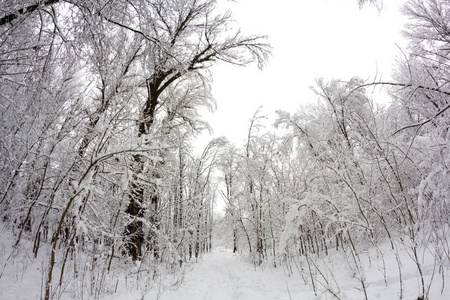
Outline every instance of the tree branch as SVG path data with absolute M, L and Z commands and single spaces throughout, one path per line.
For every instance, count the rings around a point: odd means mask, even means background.
M 437 92 L 450 96 L 450 92 L 446 91 L 444 91 L 438 88 L 428 87 L 420 85 L 408 84 L 403 83 L 383 82 L 373 82 L 371 83 L 363 84 L 358 86 L 353 90 L 349 93 L 349 95 L 361 88 L 362 88 L 375 85 L 388 85 L 393 86 L 408 87 L 412 87 L 420 89 L 423 89 L 431 91 Z
M 450 92 L 448 91 L 444 91 L 438 88 L 430 87 L 419 85 L 401 83 L 385 82 L 371 82 L 373 83 L 369 83 L 357 86 L 356 88 L 352 90 L 349 94 L 350 95 L 358 89 L 370 86 L 379 85 L 385 85 L 405 87 L 413 87 L 416 89 L 424 89 L 430 91 L 437 92 L 445 95 L 450 96 Z M 431 118 L 428 119 L 424 121 L 417 123 L 408 125 L 397 130 L 392 134 L 394 135 L 401 131 L 409 128 L 420 127 L 430 122 L 442 114 L 450 108 L 450 104 L 446 106 L 446 107 L 442 109 Z
M 61 0 L 48 0 L 42 3 L 38 3 L 31 5 L 28 6 L 24 8 L 18 9 L 17 12 L 9 14 L 5 16 L 0 19 L 0 26 L 6 25 L 11 23 L 21 15 L 29 14 L 35 11 L 40 7 L 49 6 L 59 2 Z
M 392 135 L 394 135 L 401 131 L 409 128 L 420 127 L 421 127 L 430 122 L 442 114 L 447 110 L 450 108 L 450 104 L 436 114 L 431 118 L 421 122 L 405 126 L 395 131 Z

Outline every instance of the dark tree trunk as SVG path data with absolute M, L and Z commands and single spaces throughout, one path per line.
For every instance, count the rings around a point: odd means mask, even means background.
M 61 0 L 50 0 L 43 2 L 39 1 L 38 3 L 31 5 L 25 7 L 17 10 L 17 12 L 6 15 L 4 17 L 0 18 L 0 26 L 11 23 L 21 15 L 24 15 L 32 13 L 41 7 L 52 5 L 59 2 Z
M 153 254 L 155 258 L 159 258 L 159 245 L 157 235 L 158 237 L 158 232 L 160 228 L 159 218 L 158 213 L 158 209 L 159 199 L 156 193 L 155 189 L 151 198 L 151 213 L 150 218 L 149 220 L 152 227 L 151 228 L 149 232 L 149 249 Z
M 236 253 L 238 249 L 237 248 L 237 230 L 238 229 L 234 228 L 233 233 L 233 253 Z
M 138 178 L 133 178 L 134 181 L 131 185 L 131 192 L 130 201 L 128 206 L 125 212 L 133 219 L 126 227 L 126 236 L 128 237 L 128 241 L 126 245 L 128 251 L 133 260 L 137 260 L 141 257 L 142 253 L 142 246 L 144 239 L 143 223 L 140 219 L 144 217 L 144 211 L 142 207 L 142 202 L 137 201 L 143 201 L 144 191 L 143 187 L 136 182 Z
M 142 255 L 142 247 L 144 240 L 144 229 L 142 219 L 145 215 L 144 202 L 144 185 L 139 182 L 139 175 L 143 175 L 146 159 L 143 155 L 137 154 L 133 156 L 135 164 L 133 172 L 133 178 L 130 187 L 130 201 L 126 213 L 130 216 L 131 221 L 126 228 L 126 236 L 127 240 L 126 247 L 133 260 L 138 260 Z M 170 73 L 156 73 L 147 80 L 147 98 L 143 112 L 142 119 L 139 124 L 138 133 L 139 137 L 147 134 L 154 121 L 156 109 L 158 102 L 158 98 L 161 93 L 168 85 L 164 85 L 160 87 L 163 82 Z M 157 215 L 157 210 L 159 201 L 156 190 L 156 187 L 152 187 L 151 196 L 151 215 L 149 221 L 151 227 L 149 231 L 148 244 L 148 249 L 154 253 L 155 257 L 159 257 L 159 248 L 157 244 L 156 232 L 159 226 L 159 221 Z

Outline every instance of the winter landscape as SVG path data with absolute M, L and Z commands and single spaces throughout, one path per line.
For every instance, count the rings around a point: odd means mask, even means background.
M 276 8 L 263 3 L 274 16 L 271 36 L 241 28 L 232 11 L 245 1 L 209 0 L 2 0 L 0 10 L 0 299 L 100 299 L 104 300 L 247 299 L 366 299 L 450 300 L 449 276 L 450 260 L 450 4 L 447 0 L 404 0 L 395 11 L 405 22 L 388 70 L 369 69 L 370 79 L 357 74 L 337 79 L 334 73 L 316 77 L 307 93 L 300 87 L 293 92 L 313 70 L 296 66 L 295 60 L 276 73 L 271 61 L 280 62 L 280 44 L 278 11 L 282 16 L 296 16 L 289 4 L 282 1 Z M 310 39 L 286 34 L 301 57 L 303 47 L 314 47 L 313 38 L 334 40 L 326 50 L 329 60 L 347 62 L 352 55 L 351 48 L 362 38 L 366 25 L 355 23 L 348 32 L 326 36 L 313 28 L 301 29 L 315 32 Z M 340 18 L 352 20 L 344 11 L 351 10 L 353 15 L 370 11 L 380 16 L 393 12 L 393 7 L 376 0 L 317 0 L 315 14 L 311 4 L 297 4 L 303 18 L 308 13 L 332 30 L 338 23 L 317 15 L 338 2 Z M 225 88 L 246 97 L 228 100 L 231 110 L 221 124 L 237 136 L 207 135 L 215 128 L 214 111 L 227 103 L 212 80 L 224 66 L 234 67 Z M 258 75 L 248 77 L 247 91 L 240 90 L 231 77 L 240 78 L 238 71 L 253 67 L 276 74 L 280 81 L 258 82 Z M 266 93 L 275 110 L 259 108 Z M 251 106 L 245 125 L 240 124 L 239 115 Z M 293 109 L 283 105 L 283 101 L 297 104 Z M 368 53 L 358 53 L 362 58 L 373 59 Z M 320 59 L 311 58 L 321 70 Z M 349 56 L 338 54 L 348 48 Z

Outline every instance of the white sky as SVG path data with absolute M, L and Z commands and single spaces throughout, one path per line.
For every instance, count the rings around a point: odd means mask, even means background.
M 250 119 L 261 104 L 264 113 L 273 116 L 275 110 L 280 109 L 295 112 L 300 106 L 309 102 L 314 102 L 318 99 L 308 87 L 315 84 L 316 78 L 322 77 L 328 80 L 333 78 L 347 80 L 354 76 L 373 80 L 375 76 L 389 79 L 395 58 L 402 54 L 396 45 L 405 46 L 401 33 L 405 19 L 398 11 L 404 0 L 386 0 L 380 13 L 375 7 L 369 6 L 359 9 L 356 0 L 240 0 L 236 2 L 228 2 L 233 15 L 244 33 L 268 35 L 273 49 L 272 56 L 262 71 L 254 64 L 244 68 L 221 64 L 212 69 L 213 79 L 213 95 L 217 102 L 217 111 L 212 114 L 206 113 L 204 117 L 211 125 L 214 131 L 213 135 L 205 134 L 199 138 L 198 146 L 202 147 L 213 137 L 225 136 L 239 147 L 243 145 Z

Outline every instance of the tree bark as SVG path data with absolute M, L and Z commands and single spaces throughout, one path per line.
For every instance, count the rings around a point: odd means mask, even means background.
M 142 257 L 142 246 L 144 242 L 144 223 L 141 221 L 145 214 L 144 203 L 144 191 L 145 187 L 139 181 L 139 175 L 144 176 L 144 167 L 147 160 L 143 155 L 137 154 L 133 156 L 135 164 L 133 172 L 133 178 L 130 187 L 130 202 L 125 212 L 130 216 L 131 221 L 126 227 L 126 235 L 128 239 L 126 247 L 134 262 Z M 159 96 L 164 88 L 168 88 L 167 82 L 161 87 L 160 87 L 164 81 L 171 73 L 155 73 L 146 81 L 147 87 L 147 100 L 143 112 L 142 119 L 139 124 L 138 131 L 138 136 L 147 135 L 154 121 L 155 114 Z M 156 258 L 159 254 L 155 229 L 157 230 L 159 221 L 157 215 L 158 204 L 159 200 L 156 191 L 156 187 L 153 186 L 151 200 L 151 215 L 149 221 L 151 227 L 149 231 L 148 244 L 149 250 L 153 252 Z
M 6 25 L 11 23 L 21 15 L 29 14 L 35 11 L 40 7 L 49 6 L 59 2 L 61 0 L 49 0 L 42 3 L 37 3 L 17 10 L 17 12 L 9 14 L 5 16 L 0 19 L 0 26 Z

